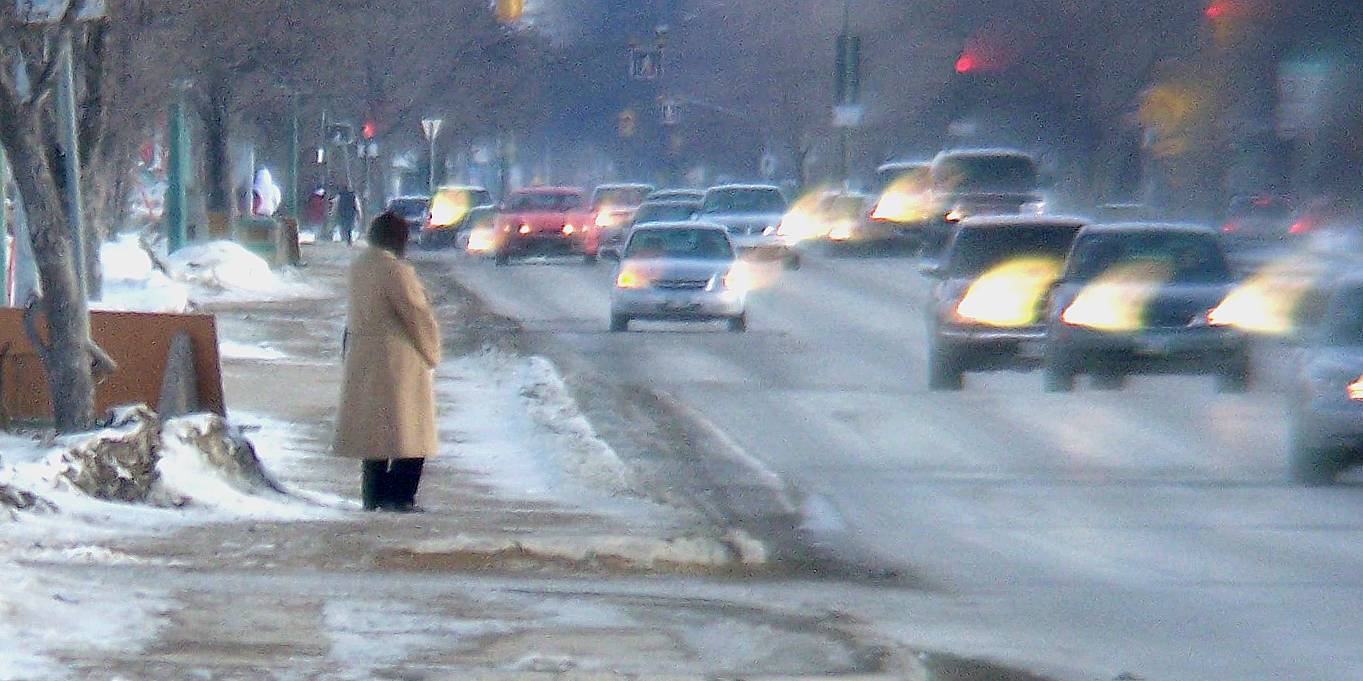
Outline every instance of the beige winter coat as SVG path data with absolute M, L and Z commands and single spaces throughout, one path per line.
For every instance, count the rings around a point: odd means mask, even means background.
M 424 290 L 413 268 L 387 251 L 369 246 L 355 259 L 350 267 L 346 349 L 344 355 L 344 379 L 333 452 L 338 456 L 361 459 L 426 458 L 437 452 L 433 371 L 441 360 L 441 343 L 438 325 Z

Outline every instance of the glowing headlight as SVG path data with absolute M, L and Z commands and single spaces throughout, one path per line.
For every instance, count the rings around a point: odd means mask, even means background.
M 741 292 L 749 290 L 753 284 L 752 279 L 745 267 L 739 266 L 735 266 L 723 275 L 721 283 L 724 289 Z
M 1363 401 L 1363 376 L 1360 376 L 1346 387 L 1348 399 L 1352 401 Z
M 616 218 L 609 212 L 601 211 L 603 212 L 598 213 L 595 219 L 595 225 L 598 227 L 609 227 L 617 222 Z
M 527 235 L 531 233 L 532 229 L 530 225 L 526 224 L 522 224 L 518 229 L 518 233 L 522 235 Z
M 633 289 L 645 287 L 646 283 L 643 277 L 633 270 L 625 269 L 618 274 L 616 281 L 616 287 L 623 289 Z
M 829 239 L 836 241 L 844 241 L 850 239 L 852 235 L 852 229 L 851 225 L 845 224 L 840 224 L 830 230 L 828 234 Z
M 571 235 L 577 230 L 573 224 L 565 224 L 562 229 L 562 233 L 566 235 Z
M 954 208 L 945 214 L 945 220 L 949 222 L 958 222 L 965 218 L 966 216 L 965 212 L 959 208 Z

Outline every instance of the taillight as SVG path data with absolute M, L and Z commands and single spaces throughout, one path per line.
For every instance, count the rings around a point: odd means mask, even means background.
M 1288 230 L 1289 234 L 1298 235 L 1310 231 L 1310 224 L 1304 220 L 1300 220 L 1293 223 Z
M 1227 234 L 1232 233 L 1238 229 L 1238 224 L 1233 221 L 1228 221 L 1221 226 L 1221 232 Z

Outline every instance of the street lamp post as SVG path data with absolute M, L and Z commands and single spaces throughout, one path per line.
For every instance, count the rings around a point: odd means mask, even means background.
M 436 140 L 444 119 L 436 118 L 426 118 L 422 120 L 422 126 L 423 132 L 429 143 L 429 163 L 428 188 L 431 195 L 434 196 L 436 187 L 435 156 L 436 156 Z

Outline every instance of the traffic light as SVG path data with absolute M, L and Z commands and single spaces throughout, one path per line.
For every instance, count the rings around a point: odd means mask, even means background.
M 376 135 L 376 123 L 371 119 L 364 122 L 362 126 L 361 133 L 364 140 L 372 140 Z
M 525 0 L 496 0 L 495 8 L 496 16 L 499 22 L 506 23 L 515 23 L 523 17 Z

